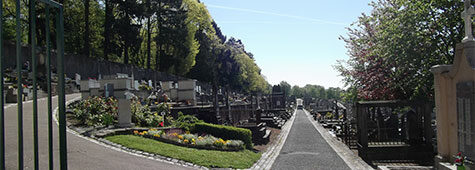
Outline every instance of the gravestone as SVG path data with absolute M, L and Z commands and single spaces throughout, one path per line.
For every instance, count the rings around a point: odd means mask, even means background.
M 114 96 L 114 84 L 110 83 L 106 83 L 104 86 L 104 96 L 106 97 L 110 97 Z
M 6 103 L 16 103 L 17 101 L 17 90 L 13 88 L 9 88 L 6 93 L 5 99 Z
M 126 128 L 134 126 L 134 125 L 131 120 L 132 120 L 131 105 L 130 107 L 131 101 L 131 100 L 134 96 L 133 93 L 129 92 L 125 92 L 124 94 L 120 96 L 116 96 L 118 99 L 118 124 L 117 126 L 121 128 Z
M 178 101 L 188 101 L 192 104 L 190 105 L 196 105 L 196 94 L 195 90 L 196 86 L 196 80 L 181 80 L 183 81 L 178 81 Z

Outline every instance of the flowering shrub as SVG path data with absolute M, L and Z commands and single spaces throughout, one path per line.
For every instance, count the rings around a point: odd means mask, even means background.
M 163 141 L 171 141 L 183 145 L 191 147 L 202 148 L 218 149 L 223 150 L 240 150 L 244 149 L 244 142 L 237 140 L 225 140 L 209 135 L 199 136 L 196 134 L 191 134 L 188 132 L 184 134 L 172 133 L 166 134 L 163 130 L 151 129 L 147 131 L 138 132 L 140 131 L 133 131 L 134 135 L 146 137 Z
M 144 127 L 162 127 L 169 126 L 174 123 L 172 115 L 171 117 L 168 105 L 163 103 L 159 104 L 156 112 L 152 112 L 148 105 L 143 105 L 137 100 L 133 100 L 131 104 L 132 120 L 132 122 L 136 123 L 136 125 Z M 166 122 L 161 114 L 161 113 L 164 112 L 166 117 Z
M 96 97 L 89 97 L 88 99 L 80 101 L 70 107 L 73 109 L 74 116 L 79 124 L 91 126 L 106 125 L 106 126 L 114 124 L 116 122 L 118 113 L 117 99 L 110 97 L 109 98 L 94 96 Z

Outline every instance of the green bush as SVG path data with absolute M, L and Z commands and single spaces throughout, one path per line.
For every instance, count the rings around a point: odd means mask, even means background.
M 231 126 L 218 125 L 206 123 L 195 123 L 194 127 L 192 128 L 192 132 L 195 133 L 203 133 L 210 134 L 217 137 L 222 138 L 225 140 L 240 140 L 244 142 L 246 146 L 247 149 L 251 149 L 253 147 L 252 142 L 252 134 L 250 130 L 249 129 L 239 128 Z
M 186 131 L 190 131 L 192 127 L 193 127 L 195 123 L 200 123 L 204 121 L 198 119 L 198 118 L 193 115 L 185 115 L 181 112 L 178 113 L 178 118 L 176 119 L 174 124 L 172 125 L 175 127 L 180 128 Z

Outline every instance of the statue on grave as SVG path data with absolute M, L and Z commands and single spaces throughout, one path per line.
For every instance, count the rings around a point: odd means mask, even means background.
M 472 5 L 471 4 L 471 0 L 465 0 L 464 3 L 464 10 L 462 13 L 462 18 L 464 19 L 465 29 L 465 36 L 462 41 L 463 42 L 474 41 L 473 33 L 472 28 L 472 17 L 475 13 L 475 11 Z

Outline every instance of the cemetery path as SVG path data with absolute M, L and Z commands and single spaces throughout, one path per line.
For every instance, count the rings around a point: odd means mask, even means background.
M 68 152 L 68 167 L 73 170 L 80 169 L 94 170 L 95 169 L 112 169 L 116 170 L 129 169 L 190 169 L 185 167 L 137 156 L 119 151 L 91 141 L 67 132 Z M 18 160 L 17 109 L 16 105 L 9 105 L 5 107 L 5 131 L 6 143 L 5 147 L 6 151 L 6 169 L 18 169 Z M 39 150 L 39 169 L 48 169 L 48 153 L 47 120 L 47 100 L 44 98 L 38 100 Z M 24 169 L 33 169 L 33 147 L 32 102 L 23 102 L 24 156 Z M 54 164 L 56 170 L 59 166 L 58 127 L 55 122 L 53 126 L 54 142 Z M 80 94 L 67 95 L 66 100 L 70 100 L 80 96 Z M 57 98 L 53 97 L 53 109 L 57 107 Z
M 330 169 L 339 170 L 349 170 L 348 165 L 343 160 L 332 148 L 312 124 L 303 110 L 298 110 L 295 115 L 296 117 L 285 143 L 279 155 L 275 161 L 271 169 L 281 170 L 294 169 L 298 169 L 302 170 L 307 169 L 319 169 L 326 170 Z

